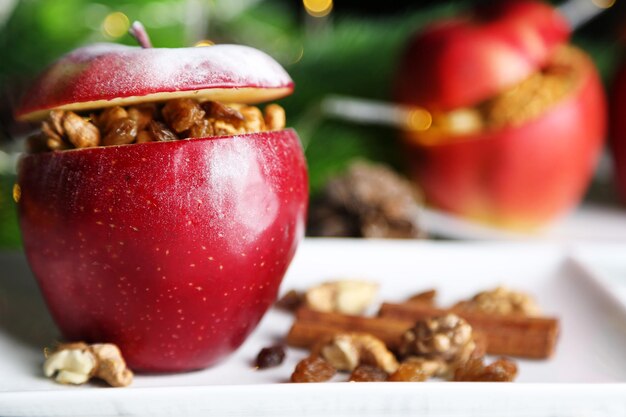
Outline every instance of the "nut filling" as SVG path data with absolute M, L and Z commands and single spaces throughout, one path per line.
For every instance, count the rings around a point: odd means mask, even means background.
M 164 103 L 150 103 L 126 107 L 109 107 L 99 112 L 86 115 L 79 115 L 71 111 L 53 110 L 41 126 L 41 130 L 28 138 L 28 149 L 30 153 L 102 146 L 122 145 L 126 144 L 232 135 L 284 129 L 286 121 L 285 110 L 277 104 L 268 104 L 263 112 L 257 107 L 240 104 L 226 104 L 215 102 L 200 102 L 190 99 L 182 98 L 170 100 Z

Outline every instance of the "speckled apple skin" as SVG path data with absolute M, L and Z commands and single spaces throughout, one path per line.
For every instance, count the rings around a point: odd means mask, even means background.
M 235 350 L 255 327 L 276 297 L 280 283 L 303 235 L 308 194 L 306 165 L 298 137 L 292 129 L 258 133 L 231 137 L 210 138 L 53 152 L 26 156 L 20 161 L 18 183 L 22 192 L 18 208 L 26 255 L 53 317 L 66 339 L 116 343 L 132 369 L 147 372 L 169 372 L 193 370 L 210 366 Z

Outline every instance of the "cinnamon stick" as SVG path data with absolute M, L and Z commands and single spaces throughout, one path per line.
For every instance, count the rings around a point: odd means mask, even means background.
M 397 348 L 405 331 L 413 326 L 414 320 L 399 319 L 388 317 L 373 317 L 355 316 L 336 313 L 321 312 L 301 307 L 296 314 L 296 319 L 289 332 L 286 340 L 287 344 L 294 347 L 311 348 L 324 339 L 337 333 L 346 332 L 363 332 L 371 334 L 380 339 L 393 351 Z
M 544 359 L 550 357 L 554 352 L 559 329 L 558 319 L 549 317 L 532 317 L 517 315 L 497 315 L 465 311 L 461 309 L 440 309 L 421 303 L 405 303 L 399 304 L 383 303 L 379 312 L 379 319 L 387 319 L 395 322 L 399 320 L 414 322 L 428 317 L 437 316 L 452 312 L 467 320 L 473 329 L 484 334 L 487 342 L 487 354 L 515 356 L 537 359 Z

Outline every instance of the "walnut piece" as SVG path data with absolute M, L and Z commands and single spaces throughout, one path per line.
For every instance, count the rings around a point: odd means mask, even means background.
M 264 108 L 264 117 L 265 125 L 268 130 L 280 130 L 285 128 L 286 122 L 286 115 L 284 109 L 280 106 L 276 104 L 270 104 Z
M 341 333 L 333 336 L 332 339 L 321 347 L 320 352 L 321 356 L 325 359 L 338 370 L 343 371 L 352 371 L 362 364 L 371 365 L 379 368 L 388 373 L 392 373 L 397 369 L 398 365 L 394 355 L 388 350 L 384 342 L 370 334 L 353 332 L 355 333 Z
M 72 112 L 66 112 L 63 118 L 63 128 L 69 141 L 77 148 L 94 147 L 100 145 L 100 132 L 97 127 L 85 119 Z
M 514 314 L 519 314 L 527 316 L 536 316 L 541 315 L 541 310 L 532 297 L 528 294 L 521 292 L 511 290 L 505 287 L 500 286 L 492 290 L 484 291 L 477 294 L 469 300 L 457 303 L 454 308 L 491 314 L 503 315 Z
M 112 386 L 117 387 L 128 386 L 132 382 L 133 374 L 127 367 L 118 347 L 112 344 L 98 344 L 88 345 L 81 342 L 76 343 L 60 344 L 53 352 L 48 355 L 43 365 L 44 373 L 47 377 L 53 377 L 59 383 L 76 385 L 86 383 L 90 378 L 95 377 L 103 380 Z
M 475 348 L 471 326 L 461 318 L 452 313 L 442 316 L 421 320 L 404 334 L 399 349 L 400 357 L 407 358 L 413 356 L 430 360 L 440 361 L 446 365 L 437 374 L 442 375 L 452 370 L 469 359 Z
M 378 291 L 378 284 L 366 281 L 356 280 L 338 280 L 340 281 L 327 282 L 309 289 L 305 295 L 305 305 L 310 308 L 318 311 L 327 312 L 336 312 L 355 315 L 363 313 L 368 306 L 374 301 Z

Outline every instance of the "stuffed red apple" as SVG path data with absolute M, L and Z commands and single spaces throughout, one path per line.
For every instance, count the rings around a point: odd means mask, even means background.
M 567 43 L 570 33 L 568 22 L 550 5 L 528 1 L 496 3 L 474 11 L 471 15 L 436 23 L 413 37 L 400 64 L 395 92 L 397 100 L 403 104 L 425 108 L 432 116 L 432 123 L 427 130 L 404 132 L 412 173 L 432 205 L 459 215 L 500 226 L 521 229 L 534 228 L 545 224 L 574 206 L 580 199 L 589 182 L 604 138 L 606 126 L 606 102 L 601 83 L 594 65 L 586 54 Z
M 22 120 L 43 120 L 40 133 L 30 139 L 32 154 L 21 159 L 17 187 L 19 216 L 26 255 L 55 321 L 67 339 L 117 343 L 133 370 L 158 372 L 193 370 L 211 365 L 237 348 L 254 328 L 272 302 L 303 233 L 308 193 L 306 167 L 299 140 L 294 130 L 284 129 L 285 117 L 281 107 L 271 103 L 263 111 L 249 104 L 275 99 L 291 93 L 294 84 L 279 64 L 262 52 L 245 46 L 226 45 L 180 49 L 147 49 L 105 44 L 81 48 L 57 60 L 34 84 L 15 113 Z

